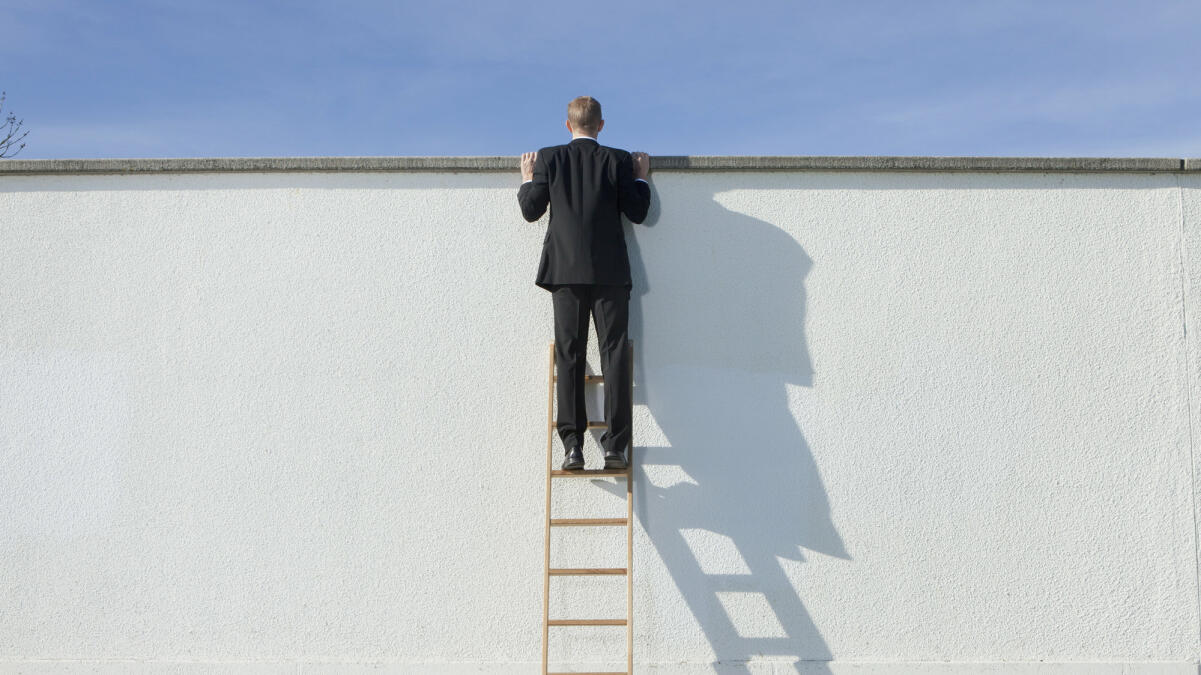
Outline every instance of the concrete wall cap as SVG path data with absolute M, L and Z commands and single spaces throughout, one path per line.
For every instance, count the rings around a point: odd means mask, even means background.
M 654 156 L 651 162 L 652 169 L 659 171 L 871 171 L 998 172 L 1168 172 L 1201 171 L 1201 159 L 1115 157 L 985 157 L 963 156 Z M 202 173 L 247 172 L 517 172 L 520 158 L 511 156 L 380 156 L 348 157 L 244 157 L 176 158 L 56 159 L 0 160 L 0 175 L 46 174 Z

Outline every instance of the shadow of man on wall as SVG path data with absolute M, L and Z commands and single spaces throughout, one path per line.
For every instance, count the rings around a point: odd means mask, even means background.
M 804 337 L 805 278 L 813 263 L 793 236 L 772 224 L 722 207 L 718 193 L 704 203 L 668 205 L 661 210 L 671 217 L 660 222 L 659 194 L 644 225 L 626 231 L 635 290 L 631 298 L 630 334 L 635 343 L 635 405 L 644 405 L 668 441 L 663 447 L 640 447 L 635 440 L 636 514 L 711 647 L 718 672 L 748 672 L 751 658 L 792 659 L 797 672 L 824 673 L 831 654 L 792 581 L 803 572 L 801 547 L 843 559 L 850 559 L 831 519 L 827 495 L 804 437 L 791 411 L 788 385 L 812 386 L 813 371 Z

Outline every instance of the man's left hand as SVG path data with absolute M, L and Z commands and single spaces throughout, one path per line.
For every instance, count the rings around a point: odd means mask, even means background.
M 537 156 L 537 152 L 526 152 L 521 155 L 521 172 L 523 182 L 533 179 L 534 164 Z

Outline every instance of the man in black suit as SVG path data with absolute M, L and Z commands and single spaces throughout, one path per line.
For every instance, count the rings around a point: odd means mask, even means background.
M 572 135 L 572 142 L 521 155 L 522 184 L 517 195 L 525 220 L 538 221 L 550 204 L 550 219 L 535 284 L 553 293 L 558 412 L 556 427 L 565 449 L 564 469 L 583 469 L 582 443 L 587 424 L 584 393 L 584 373 L 590 312 L 596 324 L 605 389 L 604 413 L 607 428 L 600 440 L 604 452 L 605 468 L 626 468 L 625 450 L 631 439 L 630 367 L 627 342 L 628 309 L 632 280 L 621 218 L 622 213 L 636 224 L 644 221 L 652 196 L 648 185 L 649 157 L 643 152 L 632 153 L 598 144 L 596 137 L 604 125 L 599 102 L 585 95 L 569 102 L 566 126 Z

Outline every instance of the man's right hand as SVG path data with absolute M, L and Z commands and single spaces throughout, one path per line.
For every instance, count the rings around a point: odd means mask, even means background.
M 646 180 L 649 173 L 649 156 L 643 152 L 632 152 L 631 155 L 633 163 L 634 178 Z

